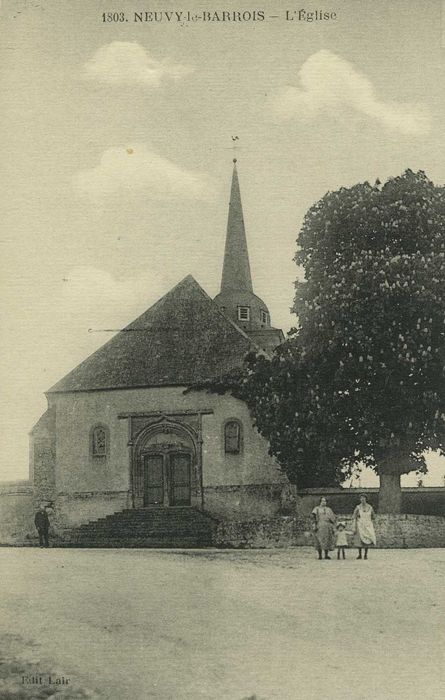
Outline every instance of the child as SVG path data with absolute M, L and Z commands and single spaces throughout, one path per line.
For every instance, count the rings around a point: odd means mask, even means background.
M 336 544 L 337 550 L 337 559 L 340 559 L 340 553 L 343 559 L 345 559 L 345 550 L 348 545 L 347 538 L 347 534 L 351 534 L 346 531 L 346 526 L 344 522 L 339 522 L 337 526 Z

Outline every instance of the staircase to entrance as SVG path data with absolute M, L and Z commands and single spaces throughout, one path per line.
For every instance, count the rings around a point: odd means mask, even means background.
M 196 548 L 212 546 L 217 522 L 213 517 L 202 511 L 192 507 L 176 507 L 164 508 L 151 508 L 128 509 L 85 524 L 66 532 L 58 545 L 66 547 L 80 547 L 103 548 L 119 547 L 124 548 Z

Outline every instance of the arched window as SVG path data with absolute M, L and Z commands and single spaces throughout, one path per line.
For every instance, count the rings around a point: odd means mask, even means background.
M 237 420 L 230 420 L 225 423 L 224 430 L 224 450 L 226 454 L 238 454 L 241 452 L 242 442 L 242 428 L 241 423 Z
M 109 439 L 108 428 L 103 425 L 97 425 L 92 428 L 90 435 L 90 442 L 91 454 L 93 458 L 103 458 L 107 457 L 109 449 Z

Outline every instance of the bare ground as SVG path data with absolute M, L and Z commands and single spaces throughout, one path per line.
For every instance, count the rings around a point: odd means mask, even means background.
M 2 577 L 0 585 L 0 696 L 1 700 L 79 699 L 142 700 L 153 698 L 161 700 L 245 700 L 434 700 L 445 697 L 445 652 L 444 611 L 445 550 L 378 550 L 371 553 L 370 561 L 355 561 L 355 552 L 349 550 L 347 561 L 317 561 L 311 549 L 239 551 L 193 550 L 50 550 L 1 548 Z M 68 686 L 54 685 L 55 678 L 70 678 Z M 42 677 L 42 684 L 22 683 L 26 679 Z

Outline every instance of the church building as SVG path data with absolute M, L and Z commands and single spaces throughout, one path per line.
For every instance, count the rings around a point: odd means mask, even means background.
M 217 518 L 239 520 L 279 513 L 283 490 L 289 487 L 287 480 L 268 451 L 268 443 L 255 429 L 248 409 L 244 402 L 228 394 L 220 395 L 192 388 L 207 380 L 220 377 L 242 364 L 250 351 L 269 354 L 284 339 L 282 331 L 272 326 L 268 308 L 253 290 L 236 161 L 233 170 L 221 288 L 213 301 L 190 274 L 146 311 L 117 334 L 47 391 L 48 409 L 31 431 L 30 471 L 36 501 L 52 503 L 58 528 L 75 528 L 92 521 L 134 511 L 144 518 L 144 513 L 176 511 L 176 517 L 193 509 Z

